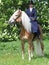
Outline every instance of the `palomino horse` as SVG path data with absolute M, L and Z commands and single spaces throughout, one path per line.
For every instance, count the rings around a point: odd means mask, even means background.
M 24 40 L 27 40 L 28 42 L 28 53 L 29 59 L 30 61 L 32 56 L 33 57 L 34 46 L 32 42 L 34 39 L 35 34 L 31 33 L 31 26 L 30 19 L 26 13 L 25 12 L 18 9 L 10 18 L 9 21 L 9 23 L 17 22 L 22 24 L 21 29 L 20 36 L 22 48 L 22 59 L 24 59 Z M 38 24 L 41 35 L 40 33 L 39 38 L 36 36 L 37 41 L 36 46 L 37 44 L 37 50 L 36 48 L 37 55 L 42 56 L 44 55 L 43 51 L 44 47 L 42 40 L 42 30 L 40 24 L 39 26 Z

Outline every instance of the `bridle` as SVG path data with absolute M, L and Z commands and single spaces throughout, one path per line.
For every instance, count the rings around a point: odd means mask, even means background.
M 17 19 L 21 16 L 22 12 L 23 11 L 19 10 L 17 16 L 16 14 L 17 18 L 15 19 Z
M 21 9 L 20 11 L 19 9 L 17 16 L 16 14 L 17 19 L 16 17 L 15 21 L 19 18 L 21 17 L 22 13 Z M 17 25 L 22 26 L 22 22 L 17 23 L 19 22 L 15 22 Z

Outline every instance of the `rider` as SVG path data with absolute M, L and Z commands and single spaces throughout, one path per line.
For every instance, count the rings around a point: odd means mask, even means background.
M 28 3 L 29 7 L 26 11 L 26 14 L 30 17 L 31 21 L 31 32 L 38 36 L 39 38 L 40 31 L 39 30 L 38 21 L 36 20 L 37 18 L 37 12 L 35 8 L 33 7 L 33 3 L 34 4 L 32 0 L 30 0 Z

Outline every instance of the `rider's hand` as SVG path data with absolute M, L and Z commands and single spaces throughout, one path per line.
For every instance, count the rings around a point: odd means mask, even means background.
M 31 17 L 30 18 L 31 20 L 35 20 L 35 18 Z

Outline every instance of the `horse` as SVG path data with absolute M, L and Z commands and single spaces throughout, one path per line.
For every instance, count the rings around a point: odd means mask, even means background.
M 43 44 L 42 38 L 43 36 L 42 36 L 42 30 L 40 25 L 38 25 L 39 26 L 39 30 L 40 30 L 40 35 L 39 35 L 40 38 L 39 38 L 37 36 L 35 37 L 35 34 L 32 33 L 31 31 L 31 23 L 30 23 L 30 19 L 28 16 L 25 12 L 18 9 L 17 11 L 10 17 L 9 22 L 7 22 L 11 24 L 11 23 L 18 23 L 21 24 L 20 40 L 21 40 L 21 46 L 22 46 L 22 59 L 24 59 L 24 43 L 26 42 L 24 40 L 27 40 L 28 41 L 28 57 L 30 61 L 32 57 L 34 56 L 34 46 L 33 43 L 32 43 L 34 40 L 37 40 L 37 43 L 36 43 L 36 53 L 38 56 L 44 56 L 43 50 L 44 50 L 44 45 Z M 34 37 L 35 37 L 35 38 Z

